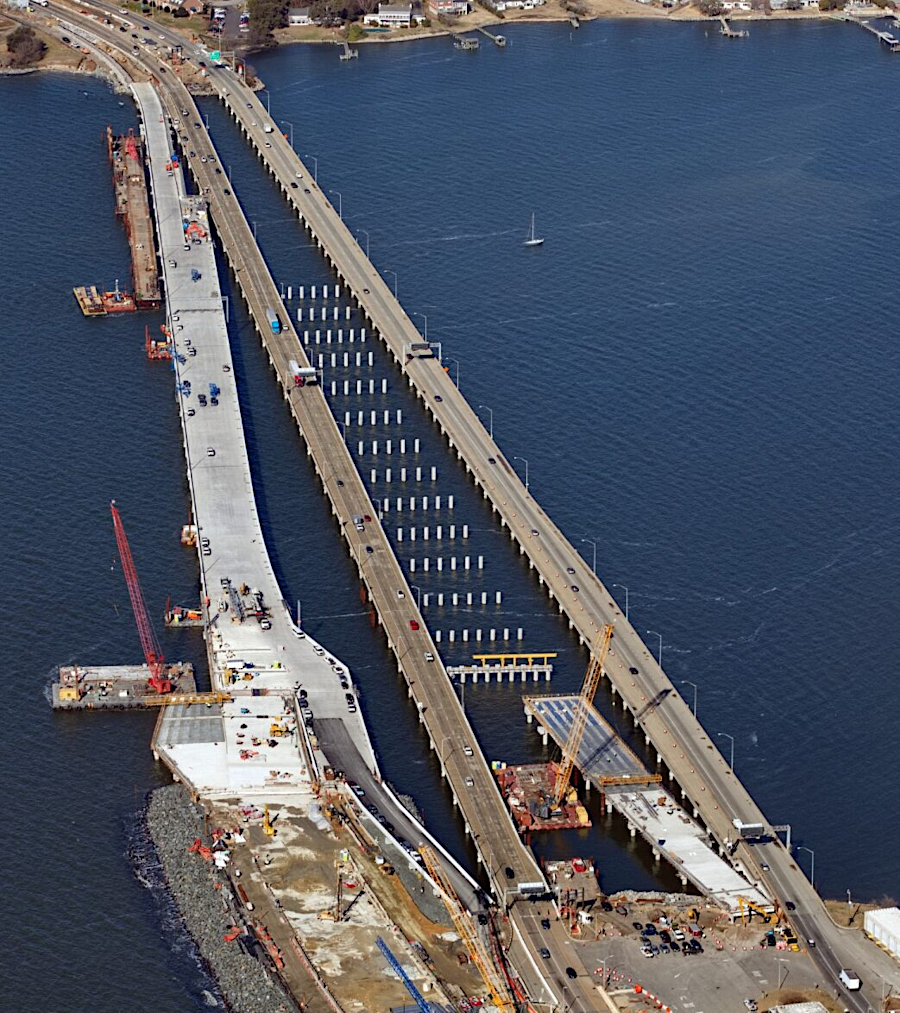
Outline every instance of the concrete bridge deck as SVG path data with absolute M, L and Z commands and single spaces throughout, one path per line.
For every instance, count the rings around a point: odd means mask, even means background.
M 338 674 L 322 648 L 309 638 L 300 639 L 284 603 L 260 527 L 233 370 L 229 340 L 205 200 L 185 194 L 180 174 L 169 175 L 166 166 L 172 148 L 169 126 L 158 94 L 150 83 L 134 83 L 133 91 L 141 107 L 158 229 L 169 326 L 175 351 L 176 397 L 181 418 L 188 479 L 198 534 L 197 544 L 202 593 L 206 602 L 206 636 L 213 689 L 231 692 L 236 701 L 222 705 L 221 735 L 187 743 L 175 726 L 182 715 L 177 708 L 165 712 L 157 730 L 155 750 L 173 761 L 194 786 L 213 792 L 310 788 L 312 772 L 303 768 L 296 733 L 272 746 L 253 747 L 253 738 L 269 742 L 265 720 L 280 721 L 286 713 L 293 724 L 295 687 L 304 685 L 317 720 L 335 718 L 346 722 L 369 768 L 377 773 L 377 763 L 360 713 L 348 714 Z M 243 584 L 259 593 L 269 610 L 270 629 L 249 613 L 240 621 L 232 602 Z M 186 242 L 185 225 L 194 222 L 202 241 Z M 259 728 L 241 730 L 252 716 L 242 711 L 260 712 Z M 267 695 L 251 698 L 253 690 Z M 235 590 L 229 596 L 224 582 Z M 227 672 L 240 673 L 232 680 Z

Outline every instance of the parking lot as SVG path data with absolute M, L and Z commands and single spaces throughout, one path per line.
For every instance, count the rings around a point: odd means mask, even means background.
M 711 936 L 706 928 L 696 942 L 699 951 L 685 953 L 685 943 L 690 947 L 690 935 L 682 930 L 685 940 L 669 935 L 678 948 L 673 950 L 656 923 L 654 935 L 642 936 L 634 927 L 626 934 L 601 937 L 595 941 L 576 943 L 586 967 L 594 972 L 599 983 L 605 975 L 610 992 L 622 989 L 633 995 L 635 984 L 657 996 L 674 1011 L 694 1013 L 721 1013 L 726 1010 L 745 1010 L 745 1000 L 755 1000 L 782 985 L 798 989 L 813 988 L 821 979 L 813 962 L 806 953 L 759 947 L 760 928 L 725 925 Z M 630 905 L 630 912 L 637 922 L 637 906 Z M 722 941 L 722 950 L 715 947 L 714 936 Z

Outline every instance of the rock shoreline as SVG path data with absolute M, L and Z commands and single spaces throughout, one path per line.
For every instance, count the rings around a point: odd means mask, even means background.
M 187 929 L 232 1013 L 292 1013 L 298 1008 L 281 985 L 258 960 L 244 952 L 237 942 L 226 942 L 222 936 L 236 923 L 228 881 L 199 856 L 187 850 L 198 837 L 206 839 L 202 810 L 192 803 L 184 786 L 176 784 L 157 789 L 150 794 L 145 819 L 148 834 L 155 848 L 166 882 Z

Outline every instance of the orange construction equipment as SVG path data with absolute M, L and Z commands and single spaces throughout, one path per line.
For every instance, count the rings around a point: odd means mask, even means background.
M 202 844 L 202 840 L 198 837 L 188 849 L 187 849 L 189 853 L 196 853 L 207 862 L 212 860 L 212 852 L 210 848 Z
M 185 237 L 189 239 L 195 237 L 202 239 L 206 238 L 206 233 L 196 221 L 192 221 L 185 231 Z
M 597 640 L 586 672 L 580 696 L 574 711 L 573 719 L 558 768 L 554 790 L 554 800 L 557 807 L 564 801 L 569 785 L 572 771 L 575 763 L 586 726 L 590 708 L 602 674 L 603 667 L 613 633 L 613 625 L 609 624 L 604 627 Z
M 233 926 L 229 928 L 228 932 L 223 935 L 223 940 L 227 942 L 233 941 L 242 934 L 242 929 L 238 926 Z
M 128 132 L 125 145 L 126 151 L 131 158 L 136 161 L 138 157 L 136 142 L 133 127 Z
M 265 925 L 261 923 L 257 923 L 253 927 L 255 933 L 271 957 L 276 967 L 280 969 L 284 968 L 284 961 L 282 952 L 272 938 Z

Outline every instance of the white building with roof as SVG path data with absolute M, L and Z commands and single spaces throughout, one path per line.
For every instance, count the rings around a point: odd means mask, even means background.
M 373 25 L 392 28 L 407 28 L 414 24 L 418 24 L 425 18 L 415 10 L 412 3 L 379 3 L 378 11 L 365 15 L 363 21 L 364 25 Z

